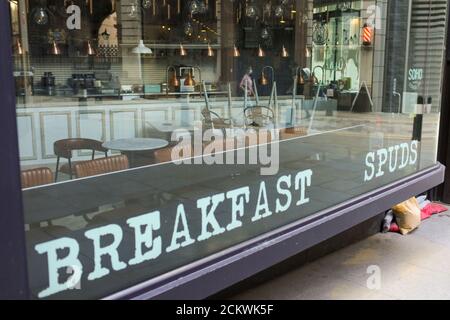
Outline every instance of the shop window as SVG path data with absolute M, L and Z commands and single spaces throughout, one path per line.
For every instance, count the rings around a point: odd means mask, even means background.
M 162 275 L 309 216 L 424 169 L 435 165 L 447 6 L 436 1 L 334 0 L 81 0 L 66 1 L 10 0 L 19 140 L 31 293 L 35 299 L 72 298 L 101 298 Z

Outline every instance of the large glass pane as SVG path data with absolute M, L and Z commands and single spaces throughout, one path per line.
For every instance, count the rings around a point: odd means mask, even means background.
M 447 6 L 445 1 L 389 0 L 89 0 L 20 0 L 10 1 L 22 179 L 31 290 L 34 298 L 101 298 L 228 249 L 286 225 L 313 217 L 319 212 L 435 164 Z

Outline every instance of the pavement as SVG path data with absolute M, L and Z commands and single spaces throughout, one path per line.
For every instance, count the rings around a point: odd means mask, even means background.
M 298 267 L 279 277 L 270 280 L 260 285 L 244 290 L 230 299 L 269 299 L 303 300 L 316 299 L 322 300 L 335 299 L 339 300 L 346 299 L 368 300 L 381 299 L 393 300 L 426 299 L 450 299 L 450 211 L 432 216 L 430 219 L 423 221 L 419 228 L 407 235 L 403 236 L 395 233 L 377 234 L 312 262 Z

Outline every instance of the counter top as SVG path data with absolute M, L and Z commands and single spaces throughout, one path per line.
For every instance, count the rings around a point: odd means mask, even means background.
M 168 97 L 157 99 L 147 99 L 142 97 L 130 100 L 108 99 L 96 100 L 94 95 L 81 103 L 78 96 L 69 97 L 49 96 L 32 96 L 26 98 L 26 103 L 23 103 L 24 98 L 19 96 L 17 106 L 18 109 L 40 108 L 51 108 L 72 107 L 76 108 L 83 107 L 116 106 L 145 105 L 158 105 L 187 106 L 188 104 L 205 103 L 204 97 L 197 94 L 189 94 L 171 93 Z M 216 95 L 208 97 L 211 104 L 222 103 L 228 103 L 228 98 L 223 96 Z M 279 96 L 278 99 L 279 103 L 285 104 L 292 101 L 292 96 Z M 245 97 L 233 97 L 231 102 L 238 102 L 243 103 Z M 265 96 L 259 99 L 266 104 L 268 103 L 269 97 Z M 300 100 L 305 98 L 302 96 L 298 95 L 296 99 Z M 255 100 L 252 98 L 248 100 L 254 104 Z M 165 97 L 164 93 L 158 97 Z

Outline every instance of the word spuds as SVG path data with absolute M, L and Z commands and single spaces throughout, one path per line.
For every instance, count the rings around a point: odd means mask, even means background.
M 415 165 L 418 159 L 418 141 L 412 141 L 409 143 L 403 143 L 386 148 L 382 148 L 372 152 L 367 153 L 365 160 L 366 168 L 364 176 L 364 181 L 367 182 L 380 177 L 384 176 L 386 172 L 391 173 L 411 165 Z

